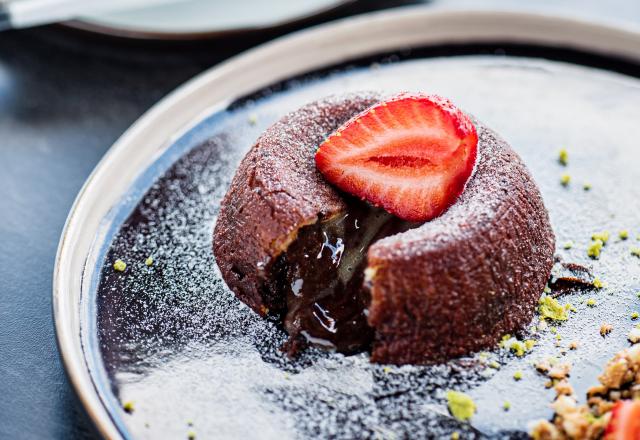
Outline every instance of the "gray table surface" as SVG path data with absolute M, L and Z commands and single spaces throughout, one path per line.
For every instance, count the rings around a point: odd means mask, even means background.
M 245 49 L 275 36 L 270 32 L 237 40 L 175 45 L 136 44 L 94 37 L 54 27 L 0 33 L 0 438 L 41 439 L 93 438 L 95 434 L 78 404 L 61 365 L 55 339 L 51 309 L 51 283 L 56 248 L 65 219 L 75 197 L 87 176 L 111 144 L 147 109 L 174 88 L 192 76 Z M 546 10 L 555 13 L 618 20 L 635 25 L 640 21 L 640 1 L 567 0 L 540 0 L 536 2 L 516 2 L 504 0 L 443 0 L 434 2 L 436 7 L 494 6 Z M 389 2 L 368 0 L 325 18 L 332 18 L 387 6 L 416 3 L 412 1 Z

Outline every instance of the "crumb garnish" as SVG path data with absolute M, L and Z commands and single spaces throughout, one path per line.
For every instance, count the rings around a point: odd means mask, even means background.
M 592 258 L 594 259 L 598 259 L 600 257 L 601 251 L 604 245 L 603 241 L 599 239 L 595 239 L 597 240 L 592 241 L 588 247 L 587 250 L 587 255 Z
M 600 240 L 605 244 L 607 243 L 610 237 L 610 232 L 605 230 L 604 231 L 593 233 L 591 239 L 595 241 L 596 240 Z
M 129 400 L 124 402 L 122 407 L 125 412 L 130 414 L 134 412 L 135 408 L 134 407 L 134 402 Z
M 602 323 L 600 327 L 600 334 L 603 338 L 604 337 L 608 335 L 612 332 L 613 328 L 613 327 L 611 324 L 607 323 Z
M 471 397 L 464 393 L 451 390 L 446 391 L 447 405 L 450 412 L 457 420 L 466 421 L 472 417 L 476 410 L 476 406 Z
M 550 296 L 544 295 L 539 301 L 539 306 L 538 310 L 541 317 L 557 321 L 564 321 L 568 319 L 567 312 L 565 308 L 554 298 Z
M 113 268 L 115 271 L 122 272 L 126 269 L 126 264 L 123 260 L 119 259 L 117 259 L 113 264 Z
M 153 265 L 154 261 L 153 257 L 151 256 L 149 256 L 145 261 L 145 265 L 149 267 Z
M 569 174 L 563 174 L 560 179 L 560 181 L 561 185 L 566 187 L 570 184 L 571 178 Z
M 568 151 L 564 148 L 559 151 L 559 153 L 558 160 L 561 165 L 566 166 L 568 163 Z

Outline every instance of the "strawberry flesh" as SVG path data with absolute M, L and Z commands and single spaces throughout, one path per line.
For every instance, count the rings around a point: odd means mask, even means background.
M 621 400 L 616 403 L 612 410 L 612 415 L 605 432 L 604 440 L 640 440 L 640 400 Z
M 316 166 L 326 179 L 341 190 L 354 195 L 384 209 L 402 219 L 415 222 L 430 220 L 442 214 L 461 194 L 467 181 L 471 175 L 476 161 L 478 140 L 476 130 L 469 117 L 444 98 L 435 95 L 417 94 L 401 94 L 387 101 L 375 105 L 351 119 L 325 140 L 319 147 L 315 156 Z

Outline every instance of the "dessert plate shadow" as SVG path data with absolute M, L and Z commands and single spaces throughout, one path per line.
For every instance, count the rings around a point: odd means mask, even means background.
M 239 161 L 262 131 L 287 112 L 324 95 L 370 89 L 421 90 L 444 95 L 503 135 L 523 158 L 541 188 L 559 242 L 557 254 L 565 260 L 586 265 L 609 285 L 600 291 L 571 291 L 560 300 L 572 303 L 577 311 L 557 329 L 562 345 L 577 340 L 581 348 L 564 355 L 574 366 L 570 380 L 581 397 L 608 358 L 626 345 L 630 311 L 639 307 L 640 261 L 628 253 L 630 243 L 612 241 L 598 262 L 588 259 L 586 250 L 592 231 L 630 229 L 633 241 L 640 232 L 640 191 L 635 183 L 640 155 L 634 136 L 640 104 L 640 34 L 633 29 L 614 29 L 583 22 L 528 14 L 480 12 L 436 12 L 418 7 L 346 19 L 286 37 L 241 55 L 193 79 L 152 108 L 119 139 L 89 177 L 72 208 L 59 245 L 53 284 L 54 313 L 59 346 L 69 378 L 98 431 L 106 438 L 185 438 L 192 431 L 200 438 L 403 438 L 421 433 L 426 437 L 450 436 L 456 430 L 469 437 L 522 436 L 531 420 L 549 417 L 553 393 L 530 365 L 537 358 L 562 355 L 555 332 L 532 332 L 538 346 L 523 358 L 498 349 L 487 356 L 502 367 L 488 368 L 485 356 L 476 355 L 437 366 L 403 368 L 369 364 L 366 353 L 348 357 L 312 349 L 293 362 L 278 351 L 286 336 L 275 323 L 262 320 L 240 303 L 221 281 L 211 251 L 211 236 L 219 204 Z M 479 409 L 470 424 L 461 424 L 448 415 L 444 399 L 446 389 L 463 390 L 473 397 Z M 570 165 L 564 168 L 556 160 L 561 147 L 570 150 Z M 603 319 L 615 327 L 605 340 L 597 332 Z M 128 264 L 123 273 L 112 270 L 116 258 Z M 560 176 L 567 172 L 573 177 L 569 186 L 560 186 Z M 584 299 L 598 295 L 598 307 L 587 307 Z M 507 418 L 502 408 L 504 401 L 512 403 Z M 524 378 L 516 383 L 512 375 L 521 369 Z M 569 239 L 575 243 L 570 250 L 561 246 Z

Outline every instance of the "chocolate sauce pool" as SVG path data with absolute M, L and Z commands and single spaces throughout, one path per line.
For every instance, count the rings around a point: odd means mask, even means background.
M 84 327 L 88 353 L 97 355 L 100 367 L 91 372 L 95 385 L 126 438 L 186 438 L 190 430 L 199 438 L 249 438 L 272 439 L 320 438 L 353 439 L 449 438 L 457 430 L 462 438 L 524 438 L 530 421 L 550 417 L 554 392 L 545 388 L 546 378 L 536 372 L 531 363 L 551 355 L 573 365 L 569 380 L 580 398 L 593 385 L 607 360 L 627 345 L 627 333 L 637 323 L 629 316 L 640 309 L 640 260 L 630 254 L 630 247 L 640 246 L 640 188 L 637 184 L 640 153 L 635 136 L 640 105 L 640 81 L 595 69 L 539 60 L 472 56 L 452 59 L 420 59 L 331 73 L 316 79 L 289 84 L 289 88 L 211 116 L 176 142 L 141 178 L 114 211 L 120 222 L 96 244 L 105 248 L 96 290 L 88 293 L 98 306 L 94 321 Z M 311 347 L 292 360 L 279 350 L 288 338 L 281 324 L 260 318 L 237 300 L 220 279 L 211 250 L 211 236 L 220 202 L 243 155 L 266 127 L 301 105 L 326 95 L 364 89 L 425 90 L 446 96 L 504 136 L 525 161 L 542 192 L 558 240 L 557 254 L 565 261 L 586 267 L 607 286 L 600 290 L 570 287 L 557 299 L 563 304 L 570 303 L 577 309 L 555 330 L 529 332 L 524 336 L 538 341 L 531 353 L 521 357 L 502 349 L 429 367 L 371 365 L 365 352 L 349 356 Z M 478 406 L 470 424 L 457 422 L 447 411 L 445 393 L 450 389 L 467 392 Z M 344 241 L 341 263 L 345 261 L 348 235 L 333 235 L 326 241 L 321 233 L 310 255 L 315 258 L 325 242 L 321 258 L 330 273 L 339 237 Z M 591 260 L 586 253 L 592 233 L 608 229 L 612 234 L 599 260 Z M 569 150 L 568 167 L 557 163 L 559 149 Z M 603 321 L 614 325 L 611 334 L 604 338 L 598 332 Z M 117 258 L 128 263 L 125 272 L 115 272 L 111 266 Z M 574 282 L 585 274 L 559 272 L 558 277 Z M 292 271 L 288 281 L 292 292 L 301 287 Z M 124 413 L 122 402 L 133 401 L 134 413 Z M 571 175 L 570 186 L 559 185 L 561 174 Z M 627 241 L 616 237 L 623 228 L 630 232 Z M 567 350 L 570 341 L 580 341 L 578 350 Z M 514 372 L 522 371 L 522 381 L 513 380 Z M 597 301 L 594 308 L 585 303 L 590 297 Z M 567 240 L 574 242 L 570 250 L 562 247 Z M 149 255 L 154 258 L 151 267 L 144 264 Z M 512 405 L 507 413 L 502 407 L 506 400 Z M 591 191 L 583 191 L 583 183 L 591 184 Z M 498 370 L 488 366 L 493 360 L 499 364 Z

